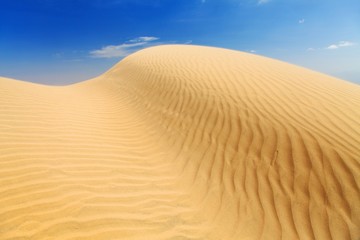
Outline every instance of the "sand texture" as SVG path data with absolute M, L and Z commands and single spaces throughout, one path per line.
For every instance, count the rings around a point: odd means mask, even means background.
M 182 240 L 188 239 L 235 240 L 281 240 L 311 239 L 360 240 L 360 86 L 279 61 L 241 52 L 207 47 L 167 45 L 145 49 L 127 57 L 101 76 L 81 83 L 67 86 L 46 86 L 0 77 L 0 240 L 7 240 L 66 240 L 70 239 L 117 240 L 163 239 Z

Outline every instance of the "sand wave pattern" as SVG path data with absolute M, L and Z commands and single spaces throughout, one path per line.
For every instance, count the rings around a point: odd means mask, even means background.
M 107 239 L 189 239 L 240 239 L 294 239 L 359 240 L 360 233 L 360 87 L 322 74 L 271 59 L 241 52 L 206 47 L 169 45 L 145 49 L 129 56 L 101 76 L 78 84 L 58 87 L 33 84 L 0 77 L 0 240 Z

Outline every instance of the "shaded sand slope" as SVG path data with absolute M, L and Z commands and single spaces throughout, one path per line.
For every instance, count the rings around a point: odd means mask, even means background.
M 331 77 L 271 59 L 234 51 L 205 47 L 168 45 L 142 50 L 126 58 L 100 77 L 77 84 L 63 87 L 51 87 L 0 78 L 0 239 L 349 239 L 358 240 L 360 235 L 360 87 Z

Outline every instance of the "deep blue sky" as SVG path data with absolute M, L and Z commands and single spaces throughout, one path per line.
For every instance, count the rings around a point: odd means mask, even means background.
M 101 74 L 129 53 L 148 46 L 173 43 L 215 46 L 251 52 L 297 64 L 360 84 L 360 0 L 354 0 L 141 0 L 0 0 L 0 76 L 4 76 L 34 82 L 56 85 L 62 85 L 88 79 Z

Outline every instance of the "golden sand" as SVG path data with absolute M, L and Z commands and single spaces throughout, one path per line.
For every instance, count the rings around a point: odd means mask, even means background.
M 360 87 L 356 85 L 299 67 L 271 59 L 241 52 L 206 47 L 169 45 L 145 49 L 127 57 L 100 77 L 76 84 L 62 87 L 44 86 L 0 77 L 0 240 L 41 239 L 47 240 L 88 239 L 101 240 L 134 239 L 192 239 L 233 240 L 273 239 L 294 240 L 298 239 L 359 240 L 360 233 Z

